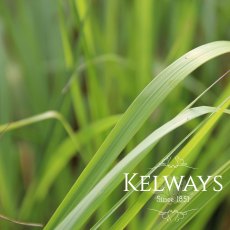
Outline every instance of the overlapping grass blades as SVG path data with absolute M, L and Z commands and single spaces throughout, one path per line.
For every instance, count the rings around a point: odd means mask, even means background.
M 69 212 L 75 208 L 88 193 L 104 174 L 112 163 L 131 139 L 144 123 L 149 116 L 174 88 L 190 73 L 198 67 L 209 60 L 219 55 L 230 52 L 230 42 L 224 41 L 219 41 L 204 45 L 193 50 L 183 56 L 176 61 L 159 74 L 142 92 L 135 100 L 127 110 L 117 124 L 83 172 L 78 179 L 62 203 L 47 224 L 46 229 L 51 229 L 58 225 L 62 220 L 67 228 L 68 225 L 64 219 Z M 70 218 L 72 222 L 68 226 L 81 226 L 76 224 L 74 216 L 71 215 L 66 218 Z
M 200 143 L 206 136 L 209 131 L 213 128 L 215 124 L 219 119 L 224 111 L 224 109 L 228 107 L 230 103 L 230 98 L 227 98 L 227 99 L 217 112 L 212 115 L 209 119 L 201 128 L 196 134 L 187 144 L 180 152 L 177 156 L 178 156 L 182 159 L 183 159 L 190 164 L 196 159 L 197 155 L 199 152 L 196 152 L 197 154 L 194 154 L 193 150 L 198 147 Z M 152 193 L 142 193 L 139 198 L 135 203 L 132 208 L 129 209 L 117 222 L 113 227 L 113 229 L 117 229 L 124 228 L 129 222 L 138 212 L 152 196 L 154 194 Z M 176 169 L 166 167 L 161 173 L 161 175 L 172 175 L 172 174 L 175 170 Z M 179 171 L 183 171 L 185 169 L 183 169 Z M 162 208 L 164 208 L 164 205 L 162 205 Z M 154 223 L 153 221 L 152 226 Z

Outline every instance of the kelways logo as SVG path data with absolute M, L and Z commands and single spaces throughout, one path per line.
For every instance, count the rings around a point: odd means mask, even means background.
M 167 203 L 170 208 L 163 211 L 152 208 L 151 210 L 159 213 L 159 216 L 163 219 L 167 221 L 173 221 L 177 222 L 181 220 L 188 214 L 196 210 L 197 209 L 192 209 L 183 211 L 179 211 L 172 208 L 178 203 L 188 203 L 191 199 L 190 195 L 194 192 L 206 192 L 209 190 L 216 192 L 221 192 L 223 189 L 222 180 L 222 176 L 220 175 L 211 176 L 209 175 L 206 176 L 193 174 L 189 175 L 182 175 L 185 169 L 176 169 L 179 168 L 187 168 L 191 170 L 196 170 L 196 168 L 190 167 L 182 158 L 176 157 L 172 164 L 171 158 L 166 159 L 165 162 L 159 164 L 157 167 L 153 168 L 152 172 L 154 172 L 157 168 L 161 167 L 170 168 L 164 172 L 170 172 L 169 175 L 159 174 L 162 176 L 151 175 L 153 174 L 141 175 L 138 173 L 124 173 L 125 180 L 124 181 L 124 191 L 127 192 L 131 191 L 150 192 L 154 194 L 153 199 L 154 197 L 156 203 Z M 175 175 L 171 175 L 170 169 L 175 169 L 174 171 Z M 137 180 L 140 183 L 136 184 Z
M 128 173 L 124 173 L 125 177 L 125 187 L 124 191 L 130 191 L 128 190 L 132 189 L 135 191 L 149 192 L 151 191 L 158 192 L 162 192 L 166 189 L 170 191 L 174 188 L 176 188 L 178 192 L 179 191 L 188 191 L 188 189 L 195 191 L 201 191 L 197 189 L 201 184 L 202 186 L 202 191 L 207 191 L 206 185 L 211 181 L 209 180 L 213 180 L 215 185 L 213 186 L 212 190 L 218 192 L 222 191 L 223 187 L 221 183 L 222 176 L 221 175 L 213 176 L 202 176 L 200 175 L 195 177 L 189 176 L 186 180 L 186 176 L 164 176 L 163 175 L 161 179 L 159 176 L 153 176 L 147 175 L 141 176 L 137 174 L 139 173 L 132 173 L 131 175 Z M 178 157 L 175 157 L 176 163 L 174 164 L 170 163 L 171 158 L 169 158 L 164 162 L 158 165 L 155 169 L 162 167 L 174 168 L 175 169 L 180 167 L 184 167 L 192 169 L 197 169 L 192 167 L 188 166 L 188 164 L 184 162 L 184 160 Z M 140 181 L 140 185 L 136 187 L 132 181 L 137 177 L 139 177 Z M 162 179 L 163 178 L 163 183 L 166 185 L 162 188 L 160 190 L 158 185 L 160 183 L 158 182 L 160 179 L 162 184 Z M 151 182 L 154 184 L 152 188 L 148 188 Z
M 222 191 L 223 187 L 221 183 L 222 176 L 220 175 L 214 176 L 205 176 L 207 177 L 199 176 L 194 177 L 190 176 L 187 180 L 185 176 L 180 176 L 179 178 L 175 176 L 163 176 L 163 181 L 165 185 L 163 188 L 159 188 L 158 184 L 158 180 L 162 180 L 162 178 L 159 179 L 159 176 L 139 176 L 140 182 L 141 182 L 140 186 L 136 187 L 132 182 L 136 176 L 137 177 L 138 177 L 138 173 L 133 173 L 130 177 L 129 173 L 124 173 L 125 177 L 125 187 L 124 191 L 130 191 L 128 190 L 132 189 L 135 191 L 149 192 L 151 191 L 158 192 L 162 192 L 166 189 L 170 191 L 174 188 L 176 188 L 178 192 L 179 191 L 188 191 L 190 187 L 191 188 L 195 191 L 200 191 L 198 188 L 201 184 L 202 186 L 202 191 L 207 191 L 206 185 L 212 180 L 215 182 L 215 185 L 212 187 L 213 191 L 219 192 Z M 151 188 L 149 188 L 150 182 L 153 182 L 154 186 Z M 198 178 L 198 183 L 197 181 Z

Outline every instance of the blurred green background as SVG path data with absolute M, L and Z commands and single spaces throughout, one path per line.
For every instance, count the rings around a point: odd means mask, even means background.
M 21 220 L 46 223 L 80 173 L 96 151 L 118 118 L 112 115 L 122 114 L 140 92 L 160 71 L 183 54 L 195 47 L 215 40 L 230 40 L 230 1 L 226 0 L 160 0 L 93 0 L 89 1 L 59 0 L 0 0 L 0 125 L 26 118 L 52 110 L 58 111 L 67 119 L 75 133 L 97 122 L 95 131 L 82 133 L 79 150 L 73 150 L 63 166 L 55 165 L 59 171 L 50 182 L 41 182 L 50 168 L 58 150 L 65 155 L 66 149 L 59 147 L 69 138 L 59 121 L 44 121 L 5 133 L 0 140 L 0 213 Z M 209 62 L 197 70 L 177 88 L 151 117 L 122 154 L 124 155 L 152 131 L 174 116 L 211 84 L 229 69 L 229 54 Z M 214 170 L 229 158 L 229 141 L 230 123 L 225 116 L 216 128 L 203 152 L 213 152 L 203 171 Z M 150 167 L 169 151 L 193 128 L 199 123 L 199 119 L 163 139 L 154 150 L 154 155 L 149 155 L 139 167 L 143 169 Z M 221 197 L 200 226 L 209 229 L 227 229 L 230 224 L 228 219 L 230 211 L 229 193 Z M 229 78 L 226 77 L 198 101 L 197 105 L 215 105 L 220 93 L 229 87 Z M 97 212 L 92 219 L 93 224 L 101 218 L 122 193 L 116 190 L 113 195 Z M 0 220 L 0 229 L 21 229 L 17 226 Z M 142 217 L 138 216 L 130 226 L 130 229 L 138 229 Z M 39 185 L 38 195 L 34 195 Z M 103 227 L 108 230 L 109 223 Z M 113 216 L 111 221 L 117 218 Z

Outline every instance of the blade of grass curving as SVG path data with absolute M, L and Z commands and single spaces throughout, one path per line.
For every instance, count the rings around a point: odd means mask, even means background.
M 112 163 L 143 124 L 150 115 L 156 108 L 177 85 L 190 73 L 204 63 L 217 56 L 225 53 L 230 52 L 230 42 L 226 41 L 220 41 L 207 44 L 199 47 L 189 52 L 180 58 L 168 67 L 157 76 L 142 92 L 135 100 L 128 109 L 101 146 L 98 151 L 80 176 L 55 213 L 51 218 L 47 226 L 47 229 L 55 227 L 66 215 L 69 211 L 73 209 L 80 200 L 84 197 L 103 175 L 105 173 Z
M 195 154 L 190 154 L 210 131 L 214 126 L 230 103 L 230 97 L 228 97 L 217 111 L 211 115 L 209 119 L 195 135 L 179 153 L 180 154 L 176 155 L 183 159 L 187 162 L 189 163 L 197 157 L 198 152 L 197 151 L 195 156 Z M 133 206 L 128 210 L 122 216 L 112 227 L 111 229 L 122 229 L 126 227 L 127 225 L 135 216 L 146 203 L 153 195 L 155 193 L 142 193 L 137 200 Z M 161 173 L 160 175 L 169 175 L 175 171 L 175 169 L 166 167 Z M 176 162 L 175 157 L 172 161 Z M 153 186 L 151 184 L 149 187 Z M 157 185 L 160 186 L 160 183 Z
M 66 131 L 70 137 L 74 140 L 73 135 L 74 137 L 74 133 L 71 127 L 65 119 L 61 114 L 55 111 L 49 111 L 38 115 L 32 116 L 28 118 L 13 122 L 7 123 L 9 124 L 0 125 L 0 131 L 1 133 L 4 129 L 6 133 L 7 132 L 17 129 L 27 126 L 43 121 L 51 119 L 55 119 L 59 121 L 63 126 Z
M 42 224 L 36 223 L 24 222 L 16 220 L 15 220 L 4 215 L 0 214 L 0 219 L 8 221 L 13 223 L 19 225 L 30 227 L 37 227 L 42 228 L 43 226 Z
M 70 213 L 56 228 L 59 229 L 70 229 L 74 228 L 79 230 L 83 224 L 92 213 L 124 178 L 123 176 L 123 172 L 128 172 L 132 170 L 149 152 L 162 137 L 176 128 L 193 119 L 207 113 L 216 111 L 216 108 L 204 107 L 200 107 L 196 108 L 190 109 L 180 114 L 170 121 L 155 131 L 151 134 L 134 149 L 122 160 L 93 188 L 90 192 Z M 50 228 L 45 227 L 46 230 Z

